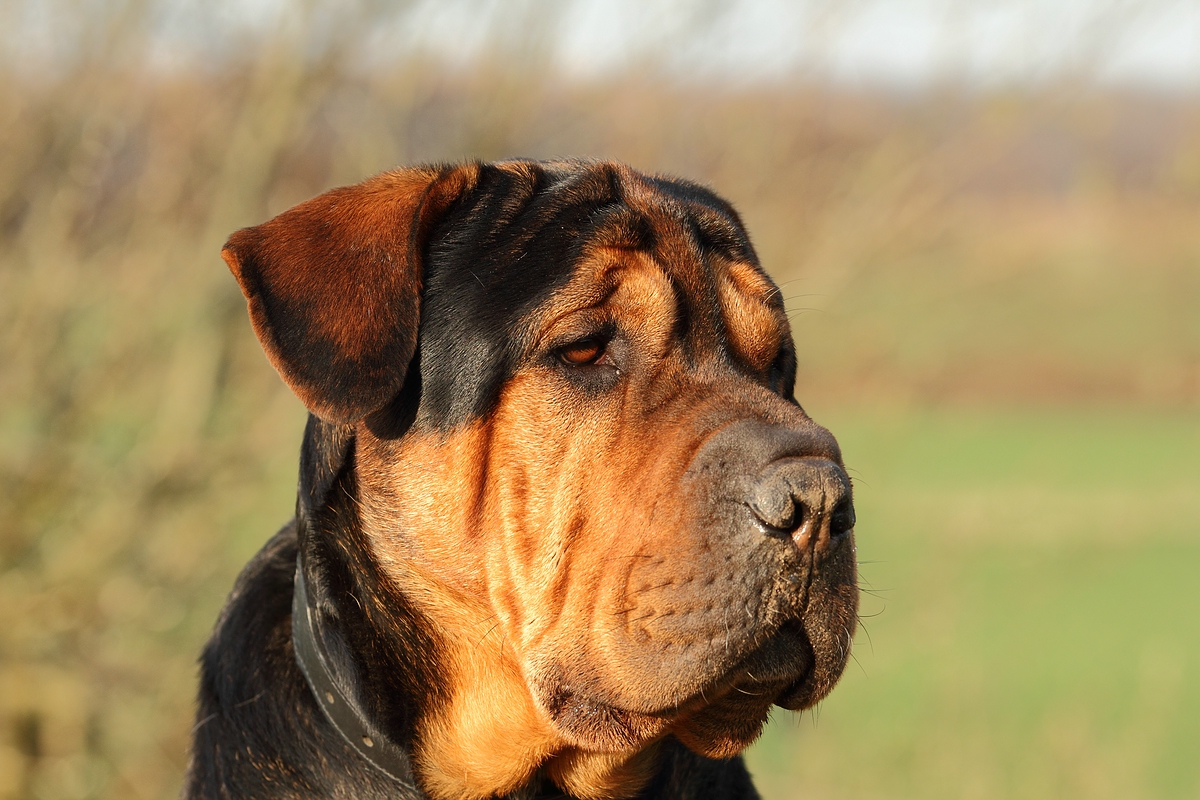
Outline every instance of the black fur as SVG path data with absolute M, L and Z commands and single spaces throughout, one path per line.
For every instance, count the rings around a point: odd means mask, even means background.
M 310 415 L 302 450 L 296 519 L 275 535 L 241 573 L 202 657 L 199 703 L 192 756 L 183 792 L 184 798 L 415 798 L 361 760 L 324 718 L 294 658 L 290 629 L 294 574 L 298 553 L 315 610 L 315 629 L 348 695 L 377 726 L 402 745 L 411 742 L 415 723 L 426 708 L 443 700 L 439 645 L 433 626 L 420 616 L 375 565 L 358 519 L 354 425 L 336 425 Z M 395 439 L 413 428 L 448 430 L 491 411 L 506 380 L 516 371 L 525 346 L 518 333 L 523 317 L 569 280 L 587 242 L 605 229 L 649 248 L 655 243 L 649 226 L 623 206 L 619 178 L 608 165 L 536 165 L 525 175 L 484 165 L 477 185 L 432 229 L 426 257 L 418 346 L 400 395 L 365 420 L 374 434 Z M 718 762 L 701 758 L 670 737 L 663 746 L 658 772 L 639 797 L 668 800 L 757 798 L 741 758 Z M 699 240 L 740 257 L 749 252 L 749 243 L 729 206 L 700 186 L 661 179 L 656 186 L 678 201 Z M 521 797 L 564 797 L 551 782 L 540 779 Z
M 190 800 L 226 798 L 334 798 L 417 800 L 424 796 L 406 791 L 362 760 L 327 722 L 295 662 L 291 637 L 291 601 L 298 548 L 303 548 L 306 575 L 321 612 L 319 633 L 340 674 L 354 677 L 343 686 L 370 717 L 397 742 L 411 741 L 412 723 L 424 707 L 438 699 L 438 647 L 429 627 L 380 581 L 359 539 L 352 472 L 345 469 L 353 447 L 344 430 L 310 418 L 304 449 L 306 463 L 316 475 L 333 475 L 324 505 L 314 514 L 301 503 L 300 517 L 278 532 L 242 571 L 202 657 L 199 703 L 191 762 L 182 795 Z M 750 800 L 758 796 L 740 758 L 719 762 L 697 756 L 672 738 L 665 743 L 656 776 L 638 797 L 647 800 Z M 548 781 L 540 779 L 532 798 L 568 798 Z M 320 493 L 307 481 L 302 481 L 301 497 Z
M 515 370 L 524 345 L 517 334 L 518 322 L 570 278 L 600 211 L 619 199 L 607 170 L 559 175 L 539 168 L 529 182 L 522 184 L 512 173 L 485 166 L 475 196 L 452 212 L 433 233 L 428 257 L 419 344 L 422 363 L 439 367 L 425 372 L 417 424 L 446 431 L 489 412 L 505 382 Z

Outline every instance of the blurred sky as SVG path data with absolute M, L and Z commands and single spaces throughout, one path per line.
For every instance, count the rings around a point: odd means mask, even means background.
M 1189 0 L 419 0 L 388 2 L 247 0 L 10 0 L 0 12 L 4 49 L 14 62 L 36 70 L 83 50 L 80 43 L 107 21 L 123 16 L 145 18 L 154 26 L 152 61 L 162 68 L 196 69 L 236 54 L 264 33 L 297 26 L 311 47 L 320 47 L 323 32 L 332 35 L 345 20 L 374 20 L 354 51 L 366 67 L 418 49 L 447 61 L 468 61 L 487 48 L 500 46 L 514 56 L 538 46 L 552 67 L 567 76 L 594 77 L 651 61 L 680 77 L 724 78 L 745 81 L 794 77 L 906 89 L 940 82 L 988 87 L 1084 78 L 1101 83 L 1186 92 L 1200 88 L 1200 2 Z M 122 14 L 128 7 L 150 5 L 153 14 Z M 298 12 L 311 15 L 297 24 Z

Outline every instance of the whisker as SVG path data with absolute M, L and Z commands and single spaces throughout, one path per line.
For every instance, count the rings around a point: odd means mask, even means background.
M 861 616 L 857 615 L 858 617 L 859 624 L 867 638 L 869 647 L 871 648 L 873 654 L 873 641 L 871 636 L 869 630 L 865 624 L 865 622 Z
M 855 663 L 865 677 L 869 677 L 865 669 L 862 665 L 858 658 L 851 651 L 850 657 Z

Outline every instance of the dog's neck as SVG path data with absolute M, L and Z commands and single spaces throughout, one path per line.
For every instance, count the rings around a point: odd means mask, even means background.
M 304 571 L 298 558 L 293 591 L 292 616 L 292 641 L 295 658 L 317 702 L 328 721 L 360 757 L 388 778 L 414 792 L 418 791 L 407 750 L 372 722 L 353 699 L 354 693 L 342 684 L 344 679 L 333 669 L 315 632 L 313 618 L 316 613 L 309 601 Z
M 446 674 L 452 691 L 443 703 L 429 709 L 416 726 L 413 747 L 414 762 L 423 785 L 435 798 L 482 798 L 508 794 L 518 796 L 523 787 L 551 782 L 567 795 L 584 800 L 633 797 L 649 782 L 657 765 L 658 748 L 656 744 L 635 753 L 594 753 L 570 747 L 532 698 L 518 662 L 506 639 L 492 631 L 496 624 L 489 614 L 457 608 L 458 618 L 442 617 L 439 629 L 447 632 L 440 645 L 448 657 Z M 444 598 L 446 593 L 414 590 L 414 594 Z
M 352 429 L 325 425 L 312 418 L 305 445 L 298 511 L 300 553 L 295 614 L 305 611 L 292 633 L 304 636 L 307 622 L 316 651 L 300 664 L 328 718 L 370 767 L 404 782 L 418 783 L 434 798 L 534 797 L 549 780 L 561 790 L 582 799 L 632 797 L 648 782 L 657 763 L 657 746 L 630 754 L 590 753 L 569 747 L 532 699 L 517 660 L 501 636 L 487 636 L 489 612 L 442 601 L 433 610 L 418 599 L 447 595 L 413 568 L 400 575 L 381 567 L 362 517 L 363 502 L 353 465 L 355 441 Z M 347 714 L 334 719 L 325 690 L 344 703 Z M 317 684 L 323 674 L 338 688 L 336 692 Z M 302 638 L 296 651 L 300 659 L 306 641 Z

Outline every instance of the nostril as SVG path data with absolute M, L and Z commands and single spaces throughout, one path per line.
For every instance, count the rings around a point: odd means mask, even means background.
M 856 521 L 855 511 L 851 499 L 847 497 L 837 503 L 830 516 L 830 537 L 835 537 L 843 535 L 854 528 Z
M 756 481 L 744 502 L 768 532 L 804 538 L 810 535 L 837 540 L 855 527 L 855 514 L 848 479 L 840 465 L 824 459 L 801 457 L 789 457 L 772 462 L 756 476 Z
M 749 508 L 758 520 L 768 528 L 789 533 L 800 527 L 803 521 L 803 506 L 799 503 L 788 493 L 780 493 L 768 494 L 761 493 L 748 503 Z

